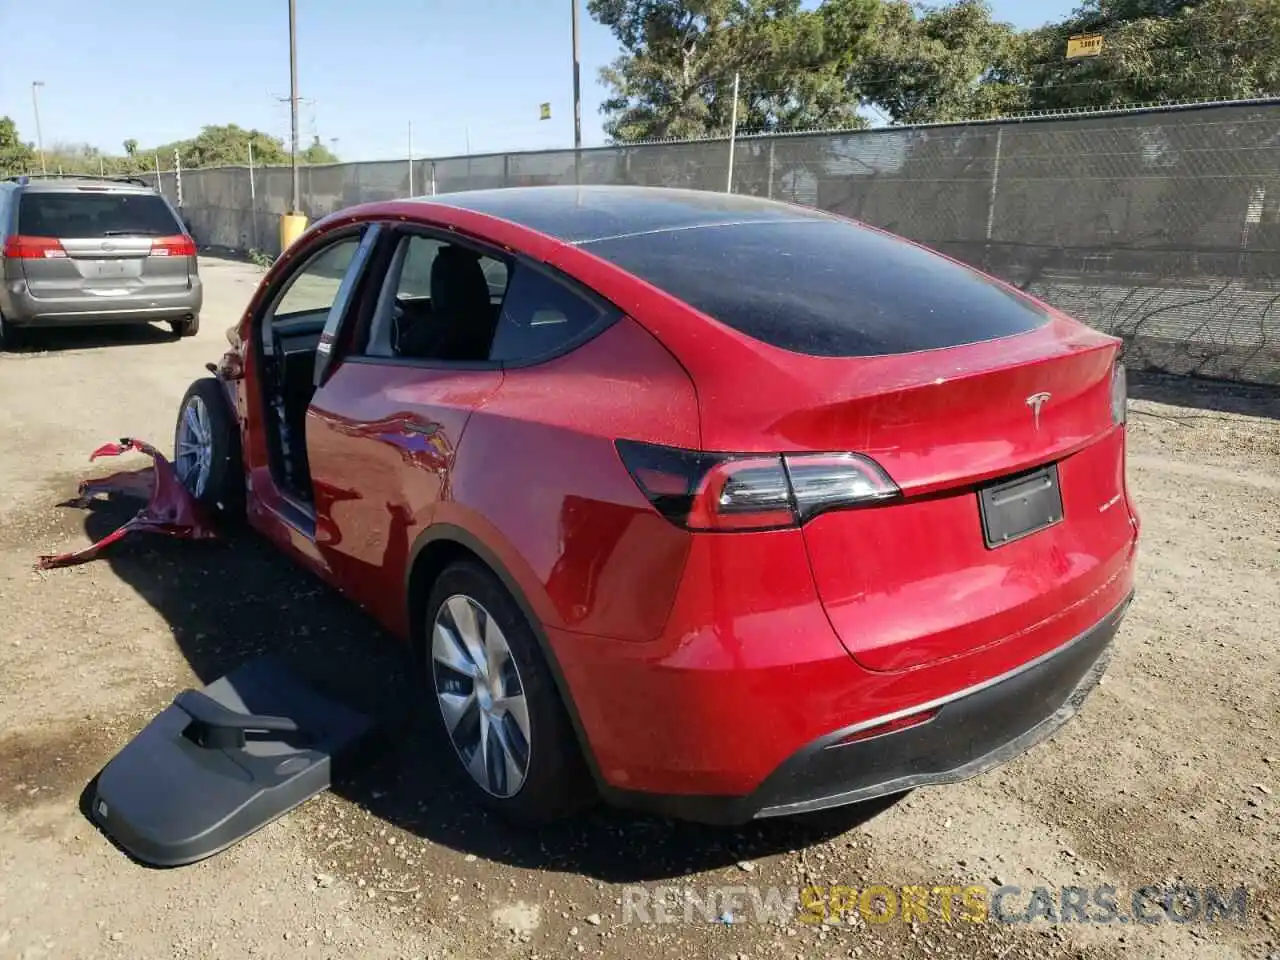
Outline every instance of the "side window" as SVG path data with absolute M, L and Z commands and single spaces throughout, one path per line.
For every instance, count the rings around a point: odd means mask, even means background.
M 283 294 L 277 301 L 272 317 L 272 322 L 297 320 L 305 318 L 324 319 L 337 298 L 343 280 L 361 241 L 361 236 L 354 235 L 343 239 L 324 249 L 311 259 L 289 279 Z
M 511 362 L 532 360 L 563 348 L 593 326 L 603 316 L 603 308 L 581 296 L 549 275 L 524 265 L 515 268 L 502 309 L 490 355 L 493 360 Z
M 404 237 L 394 255 L 374 315 L 366 352 L 369 356 L 456 362 L 488 361 L 507 284 L 507 265 L 501 259 L 486 256 L 466 247 L 430 237 L 411 235 Z

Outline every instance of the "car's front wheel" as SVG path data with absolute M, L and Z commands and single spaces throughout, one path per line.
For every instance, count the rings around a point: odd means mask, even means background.
M 543 822 L 565 816 L 589 804 L 595 797 L 570 722 L 530 624 L 503 585 L 490 571 L 475 562 L 458 562 L 446 568 L 433 586 L 426 610 L 426 677 L 431 686 L 441 726 L 462 769 L 468 791 L 477 802 L 520 821 Z
M 223 387 L 216 378 L 208 377 L 193 382 L 182 400 L 175 429 L 174 466 L 185 487 L 198 501 L 229 519 L 235 519 L 243 512 L 245 486 L 239 429 L 230 409 Z

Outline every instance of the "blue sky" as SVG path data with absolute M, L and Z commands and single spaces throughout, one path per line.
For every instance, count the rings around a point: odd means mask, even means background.
M 414 155 L 436 156 L 518 149 L 572 146 L 571 0 L 298 0 L 300 129 L 305 143 L 317 134 L 345 160 L 404 157 L 412 124 Z M 173 0 L 155 6 L 117 0 L 60 0 L 54 22 L 21 0 L 0 0 L 0 36 L 6 39 L 0 69 L 0 113 L 13 116 L 24 139 L 35 140 L 31 82 L 38 79 L 44 142 L 87 142 L 116 153 L 130 136 L 145 146 L 193 136 L 202 125 L 234 122 L 288 138 L 289 76 L 286 0 Z M 580 0 L 583 137 L 586 146 L 604 143 L 598 107 L 605 93 L 595 76 L 619 52 L 611 34 L 588 17 Z M 1078 0 L 993 0 L 996 16 L 1021 26 L 1035 26 L 1067 15 Z M 552 103 L 552 120 L 538 120 L 539 103 Z

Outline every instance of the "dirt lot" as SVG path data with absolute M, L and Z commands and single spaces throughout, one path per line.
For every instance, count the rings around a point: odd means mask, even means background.
M 206 260 L 207 305 L 200 337 L 177 343 L 159 330 L 67 333 L 41 338 L 28 353 L 0 355 L 0 790 L 0 958 L 336 957 L 752 957 L 995 956 L 1280 957 L 1280 724 L 1280 402 L 1273 394 L 1148 380 L 1132 386 L 1130 475 L 1145 522 L 1139 591 L 1106 682 L 1057 738 L 1002 769 L 956 787 L 922 790 L 892 803 L 809 822 L 771 823 L 741 831 L 712 830 L 601 811 L 557 829 L 522 833 L 463 807 L 416 718 L 418 709 L 399 649 L 358 613 L 250 536 L 214 544 L 128 542 L 97 563 L 38 576 L 30 566 L 36 554 L 77 545 L 110 529 L 122 513 L 58 508 L 90 469 L 84 458 L 98 444 L 128 433 L 169 448 L 175 404 L 206 361 L 215 359 L 258 274 L 247 265 Z M 277 650 L 313 680 L 377 716 L 388 735 L 347 781 L 225 854 L 192 867 L 160 872 L 135 865 L 109 844 L 79 813 L 79 793 L 102 764 L 181 689 L 216 677 L 258 651 Z M 1004 911 L 1022 912 L 1034 887 L 1114 885 L 1122 907 L 1145 884 L 1250 889 L 1245 922 L 1057 923 L 942 922 L 869 924 L 854 910 L 846 923 L 768 922 L 744 907 L 732 922 L 641 924 L 623 908 L 641 889 L 889 884 L 1019 886 Z

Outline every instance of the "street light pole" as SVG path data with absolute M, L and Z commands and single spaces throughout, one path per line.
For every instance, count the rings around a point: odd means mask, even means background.
M 38 88 L 44 86 L 44 81 L 32 81 L 32 92 L 34 113 L 37 138 L 37 143 L 40 159 L 42 174 L 47 174 L 46 161 L 43 145 L 38 100 Z
M 571 0 L 572 16 L 573 103 L 574 123 L 575 183 L 581 184 L 581 116 L 580 83 L 579 28 L 578 12 L 579 0 Z
M 736 135 L 740 74 L 735 72 L 733 84 L 733 100 L 731 112 L 731 127 L 729 136 L 728 167 L 726 193 L 732 193 L 734 176 L 734 159 Z
M 291 204 L 290 213 L 298 214 L 300 206 L 300 198 L 298 168 L 298 82 L 296 36 L 296 0 L 288 0 L 289 22 L 289 42 L 291 81 L 290 108 L 291 116 Z

